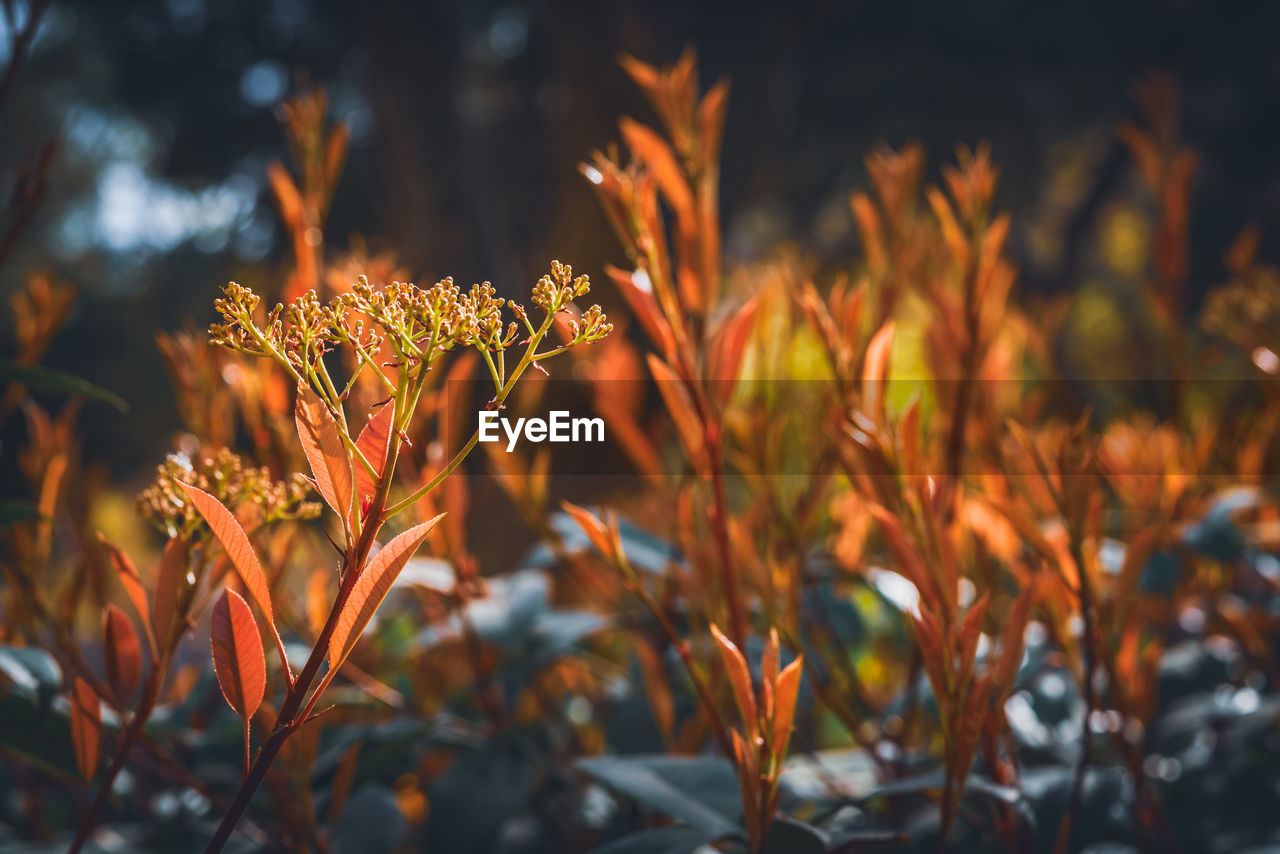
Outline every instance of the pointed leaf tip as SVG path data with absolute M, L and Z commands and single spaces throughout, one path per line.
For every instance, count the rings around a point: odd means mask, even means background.
M 390 541 L 367 562 L 339 616 L 335 629 L 330 638 L 329 647 L 330 668 L 336 670 L 341 666 L 388 593 L 401 571 L 444 514 L 440 514 L 432 519 L 407 530 Z
M 249 593 L 269 621 L 274 627 L 274 615 L 267 581 L 256 553 L 246 533 L 234 516 L 217 498 L 193 486 L 180 484 L 200 514 L 207 522 L 229 558 Z

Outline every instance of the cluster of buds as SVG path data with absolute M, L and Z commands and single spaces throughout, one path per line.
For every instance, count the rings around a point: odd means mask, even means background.
M 320 504 L 305 501 L 311 487 L 304 476 L 295 474 L 285 481 L 273 480 L 266 468 L 246 466 L 238 455 L 223 447 L 215 455 L 192 458 L 184 453 L 170 454 L 158 468 L 154 480 L 138 497 L 138 508 L 145 518 L 172 538 L 196 528 L 199 517 L 183 489 L 182 484 L 192 485 L 216 497 L 227 507 L 236 508 L 241 513 L 250 513 L 261 523 L 292 519 L 314 518 L 320 514 Z
M 308 292 L 288 305 L 277 305 L 260 325 L 254 318 L 260 298 L 246 287 L 230 282 L 215 307 L 223 319 L 210 327 L 211 342 L 250 355 L 267 356 L 290 366 L 300 375 L 308 375 L 325 353 L 342 346 L 358 350 L 370 364 L 385 341 L 400 360 L 411 365 L 430 364 L 454 347 L 473 347 L 487 353 L 503 351 L 517 341 L 522 324 L 530 339 L 537 335 L 522 304 L 500 298 L 490 283 L 475 284 L 465 293 L 448 277 L 427 288 L 397 281 L 380 289 L 361 276 L 351 289 L 323 305 L 314 292 Z M 549 274 L 541 278 L 533 288 L 532 301 L 550 317 L 570 309 L 573 300 L 590 292 L 588 276 L 574 277 L 570 267 L 553 260 Z M 599 340 L 613 330 L 599 306 L 593 306 L 572 323 L 574 344 Z M 503 309 L 508 308 L 516 319 L 508 322 Z
M 1206 298 L 1201 320 L 1203 328 L 1208 332 L 1231 341 L 1247 353 L 1255 353 L 1260 348 L 1277 349 L 1276 329 L 1280 327 L 1280 271 L 1266 267 L 1258 267 L 1247 271 L 1227 284 L 1213 290 Z
M 534 286 L 531 299 L 533 303 L 549 312 L 560 311 L 575 299 L 587 294 L 590 289 L 589 278 L 585 275 L 574 278 L 570 267 L 553 260 L 549 275 L 542 277 Z

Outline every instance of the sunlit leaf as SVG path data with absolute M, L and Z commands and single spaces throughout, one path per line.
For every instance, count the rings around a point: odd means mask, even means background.
M 247 723 L 261 704 L 265 693 L 266 675 L 265 655 L 258 627 L 248 603 L 236 591 L 225 589 L 213 607 L 210 619 L 211 650 L 217 680 L 224 697 L 233 710 Z
M 352 502 L 353 475 L 350 460 L 342 441 L 338 426 L 327 406 L 311 388 L 299 385 L 295 415 L 298 435 L 313 474 L 318 490 L 332 509 L 344 520 L 348 518 Z
M 801 679 L 803 674 L 803 657 L 799 656 L 779 674 L 776 684 L 772 739 L 774 755 L 780 762 L 785 756 L 788 748 Z
M 109 542 L 99 532 L 98 541 L 106 550 L 123 588 L 144 628 L 144 632 L 153 655 L 156 651 L 156 642 L 146 588 L 132 560 L 121 550 Z
M 257 555 L 244 530 L 231 512 L 215 497 L 193 486 L 182 484 L 184 490 L 200 514 L 209 525 L 249 593 L 269 622 L 274 626 L 274 614 L 268 584 Z
M 569 514 L 587 536 L 593 546 L 605 557 L 611 561 L 617 558 L 614 541 L 605 525 L 595 514 L 584 508 L 566 501 L 561 504 L 565 512 Z
M 387 404 L 380 407 L 377 413 L 369 420 L 361 431 L 356 442 L 358 448 L 380 478 L 390 440 L 394 414 L 394 406 Z M 356 498 L 358 509 L 363 510 L 363 503 L 373 495 L 376 488 L 376 478 L 361 464 L 357 464 L 355 468 Z
M 739 648 L 712 623 L 710 629 L 731 682 L 735 699 L 744 725 L 754 740 L 758 722 L 753 687 L 749 667 Z
M 340 667 L 390 590 L 400 572 L 444 514 L 442 514 L 404 532 L 389 542 L 367 562 L 339 616 L 329 643 L 329 655 L 330 667 L 335 670 Z

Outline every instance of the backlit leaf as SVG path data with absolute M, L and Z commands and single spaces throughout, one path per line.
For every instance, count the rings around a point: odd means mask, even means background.
M 867 413 L 875 423 L 880 423 L 884 414 L 884 402 L 887 395 L 887 384 L 890 357 L 894 335 L 894 321 L 888 321 L 873 337 L 868 345 L 863 370 L 863 394 L 867 407 Z
M 776 684 L 772 739 L 772 744 L 775 757 L 780 761 L 785 757 L 788 748 L 801 679 L 803 672 L 803 655 L 791 662 L 779 675 Z
M 698 466 L 704 455 L 704 433 L 696 408 L 684 384 L 670 366 L 653 354 L 649 354 L 647 360 L 654 379 L 691 462 Z
M 380 407 L 376 415 L 368 421 L 357 438 L 357 446 L 365 458 L 373 467 L 380 478 L 390 440 L 394 411 L 394 406 L 387 404 Z M 373 495 L 376 488 L 376 480 L 362 464 L 357 464 L 355 468 L 356 498 L 358 510 L 363 508 L 363 502 Z
M 236 591 L 225 589 L 213 607 L 210 620 L 211 648 L 215 672 L 223 696 L 240 717 L 247 722 L 257 710 L 264 697 L 266 672 L 265 655 L 258 627 L 248 603 Z
M 353 479 L 350 460 L 342 441 L 337 424 L 328 408 L 313 390 L 301 385 L 298 390 L 295 418 L 299 438 L 313 474 L 318 490 L 330 506 L 345 521 L 348 517 L 351 505 Z
M 146 589 L 134 563 L 124 552 L 109 542 L 99 532 L 98 541 L 105 548 L 122 585 L 142 624 L 151 650 L 154 656 L 156 649 L 154 631 L 152 624 L 151 611 L 148 601 Z
M 250 595 L 274 627 L 274 616 L 268 584 L 257 555 L 247 535 L 233 514 L 215 497 L 193 486 L 182 484 L 184 490 L 200 514 L 208 524 L 229 558 Z
M 713 624 L 711 630 L 732 685 L 735 699 L 744 724 L 753 741 L 757 728 L 757 716 L 751 675 L 746 661 L 738 647 Z
M 607 559 L 613 560 L 617 557 L 612 538 L 606 526 L 595 514 L 584 508 L 565 501 L 561 506 L 580 527 L 595 548 Z
M 330 667 L 336 670 L 345 659 L 385 598 L 402 569 L 444 514 L 414 527 L 394 538 L 367 562 L 340 614 L 329 644 Z

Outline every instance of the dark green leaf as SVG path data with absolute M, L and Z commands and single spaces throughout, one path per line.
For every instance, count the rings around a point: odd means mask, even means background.
M 0 501 L 0 527 L 4 527 L 28 520 L 39 519 L 44 517 L 33 503 L 21 500 Z
M 0 360 L 0 381 L 10 383 L 20 384 L 33 391 L 67 395 L 79 396 L 109 404 L 121 412 L 127 412 L 130 408 L 125 400 L 111 391 L 104 389 L 66 372 L 39 366 L 22 366 L 10 360 Z
M 577 766 L 599 781 L 643 804 L 709 833 L 720 836 L 739 831 L 737 822 L 729 817 L 739 815 L 739 793 L 736 773 L 726 760 L 710 757 L 687 758 L 660 756 L 633 756 L 629 757 L 603 757 L 580 760 Z

